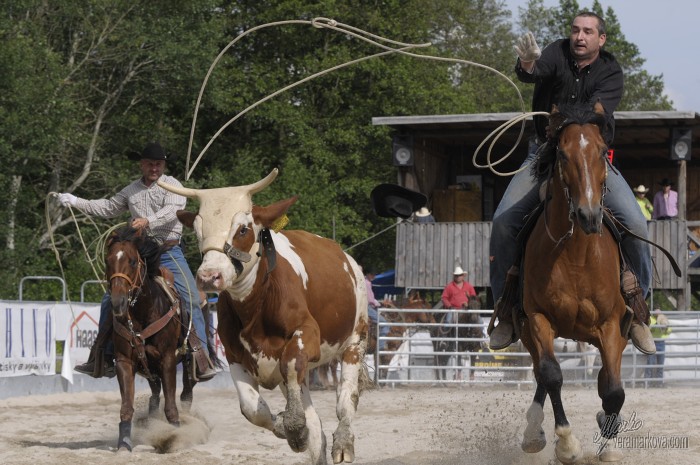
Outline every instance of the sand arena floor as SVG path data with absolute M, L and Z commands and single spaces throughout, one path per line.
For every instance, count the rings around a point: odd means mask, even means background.
M 114 392 L 86 392 L 18 397 L 0 400 L 0 464 L 71 465 L 78 463 L 121 464 L 248 464 L 253 465 L 306 464 L 309 456 L 292 452 L 284 440 L 248 423 L 239 411 L 235 389 L 196 387 L 192 412 L 182 415 L 182 426 L 176 430 L 163 421 L 151 420 L 147 428 L 135 422 L 133 436 L 135 448 L 133 453 L 116 453 L 120 401 L 116 381 Z M 519 445 L 525 425 L 525 413 L 531 402 L 533 390 L 498 385 L 382 388 L 363 393 L 354 425 L 357 464 L 408 465 L 469 464 L 555 464 L 553 422 L 549 400 L 545 407 L 545 431 L 549 442 L 542 452 L 530 455 L 522 452 Z M 657 389 L 628 389 L 623 415 L 635 414 L 641 425 L 637 431 L 627 432 L 622 436 L 647 436 L 656 448 L 633 448 L 625 450 L 625 457 L 619 464 L 668 464 L 687 465 L 700 463 L 700 405 L 697 401 L 697 388 L 668 387 Z M 595 414 L 601 407 L 595 388 L 565 387 L 563 398 L 569 420 L 584 449 L 584 456 L 580 463 L 598 463 L 593 438 L 596 431 Z M 334 391 L 314 391 L 312 395 L 330 445 L 336 424 Z M 262 392 L 274 411 L 280 411 L 285 403 L 278 390 Z M 147 392 L 141 390 L 137 395 L 137 416 L 145 415 Z M 660 443 L 673 437 L 685 437 L 688 448 L 682 449 Z M 168 453 L 159 452 L 167 443 Z

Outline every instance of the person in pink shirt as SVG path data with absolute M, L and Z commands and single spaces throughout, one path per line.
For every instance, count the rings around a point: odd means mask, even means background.
M 473 286 L 465 280 L 466 272 L 458 265 L 453 272 L 453 280 L 444 288 L 441 299 L 444 309 L 468 309 L 469 298 L 476 298 L 477 294 Z M 449 323 L 452 321 L 452 314 L 448 314 L 445 321 Z
M 678 193 L 672 189 L 673 183 L 667 178 L 665 178 L 659 183 L 663 188 L 655 194 L 653 204 L 653 219 L 658 220 L 668 220 L 676 218 L 678 215 Z

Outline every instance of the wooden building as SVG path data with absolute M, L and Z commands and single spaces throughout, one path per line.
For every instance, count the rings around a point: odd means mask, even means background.
M 478 287 L 489 287 L 488 246 L 493 214 L 510 180 L 474 165 L 474 152 L 486 137 L 501 125 L 519 114 L 513 113 L 385 117 L 373 117 L 373 124 L 392 128 L 392 160 L 398 171 L 398 184 L 425 193 L 437 223 L 432 225 L 404 222 L 397 227 L 396 285 L 412 289 L 440 289 L 451 279 L 450 272 L 457 264 L 468 272 L 470 282 Z M 673 180 L 679 195 L 679 216 L 677 220 L 649 223 L 650 238 L 669 249 L 675 256 L 684 273 L 682 279 L 675 278 L 662 255 L 653 252 L 658 279 L 654 288 L 679 292 L 679 308 L 689 301 L 690 291 L 688 267 L 688 241 L 700 243 L 687 228 L 700 225 L 700 114 L 693 112 L 663 111 L 659 112 L 617 112 L 615 142 L 613 148 L 613 165 L 620 171 L 631 186 L 642 184 L 651 188 L 649 198 L 660 188 L 659 183 L 664 177 Z M 527 151 L 527 139 L 533 132 L 531 120 L 526 120 L 521 134 L 521 125 L 516 125 L 494 143 L 491 159 L 496 161 L 514 147 L 513 154 L 497 166 L 499 172 L 508 172 L 518 168 Z M 478 164 L 485 165 L 490 140 L 475 158 Z M 685 153 L 678 142 L 685 143 L 689 150 Z M 672 150 L 678 144 L 678 154 L 672 156 Z

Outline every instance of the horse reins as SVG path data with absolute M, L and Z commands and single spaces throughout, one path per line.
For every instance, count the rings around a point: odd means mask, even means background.
M 150 337 L 162 330 L 169 322 L 176 313 L 176 309 L 175 305 L 171 305 L 170 309 L 156 321 L 150 324 L 140 332 L 134 331 L 133 321 L 129 309 L 135 305 L 145 282 L 146 270 L 146 265 L 139 254 L 137 267 L 136 276 L 133 280 L 126 273 L 115 273 L 110 276 L 109 280 L 111 289 L 112 280 L 119 278 L 125 279 L 129 286 L 128 293 L 128 307 L 126 313 L 127 326 L 125 326 L 117 317 L 113 315 L 113 324 L 115 332 L 128 341 L 131 346 L 136 352 L 138 358 L 143 368 L 145 377 L 151 381 L 155 379 L 154 375 L 149 371 L 145 349 L 145 341 Z

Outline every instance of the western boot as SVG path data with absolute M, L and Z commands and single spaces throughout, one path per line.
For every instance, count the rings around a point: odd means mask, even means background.
M 515 329 L 512 321 L 512 317 L 505 314 L 507 312 L 512 314 L 512 308 L 508 309 L 504 308 L 503 300 L 499 299 L 495 307 L 494 315 L 498 315 L 499 320 L 499 324 L 495 326 L 489 335 L 490 336 L 489 347 L 493 350 L 499 350 L 507 348 L 511 344 L 517 341 L 517 337 L 515 335 Z
M 639 322 L 635 320 L 632 324 L 630 331 L 630 337 L 635 347 L 641 352 L 647 355 L 652 355 L 656 353 L 656 348 L 652 334 L 648 325 Z
M 113 378 L 116 374 L 115 367 L 111 356 L 106 360 L 103 347 L 98 347 L 96 343 L 91 349 L 87 363 L 75 366 L 74 370 L 80 373 L 86 374 L 94 378 L 99 378 L 104 377 Z
M 85 363 L 75 366 L 74 370 L 80 373 L 89 375 L 95 377 L 100 377 L 94 375 L 95 373 L 97 353 L 102 351 L 102 349 L 97 347 L 97 344 L 93 344 L 90 351 L 88 359 Z
M 193 377 L 195 381 L 203 382 L 212 379 L 217 373 L 213 363 L 210 358 L 206 347 L 203 347 L 194 330 L 189 341 L 192 349 L 193 359 Z
M 514 308 L 518 299 L 519 277 L 519 267 L 515 265 L 508 270 L 504 286 L 503 296 L 497 300 L 487 332 L 490 336 L 489 347 L 493 350 L 499 350 L 504 349 L 519 339 L 517 332 L 516 334 Z M 497 318 L 500 323 L 494 327 Z
M 637 349 L 644 354 L 651 355 L 656 353 L 656 349 L 650 329 L 648 325 L 650 314 L 647 304 L 642 295 L 642 290 L 639 285 L 636 277 L 630 269 L 625 269 L 622 274 L 621 279 L 622 294 L 628 307 L 633 311 L 634 316 L 629 333 L 630 338 Z

